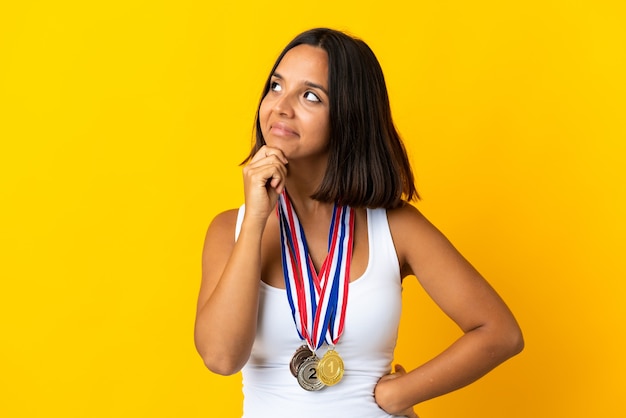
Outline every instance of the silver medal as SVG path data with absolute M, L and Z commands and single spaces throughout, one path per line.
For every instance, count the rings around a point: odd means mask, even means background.
M 316 391 L 321 389 L 325 387 L 324 383 L 319 380 L 317 373 L 318 357 L 312 356 L 303 361 L 298 370 L 297 377 L 298 382 L 302 388 L 308 391 Z

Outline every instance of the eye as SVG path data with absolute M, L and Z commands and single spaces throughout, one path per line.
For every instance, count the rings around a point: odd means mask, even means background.
M 321 102 L 320 98 L 317 95 L 310 91 L 308 91 L 304 93 L 304 98 L 309 101 L 314 102 Z
M 270 90 L 278 92 L 282 90 L 282 86 L 276 81 L 272 81 L 270 84 Z

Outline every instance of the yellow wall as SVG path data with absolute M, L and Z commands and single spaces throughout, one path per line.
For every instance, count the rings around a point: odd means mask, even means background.
M 524 328 L 527 345 L 525 352 L 468 389 L 428 402 L 417 409 L 423 417 L 624 417 L 626 267 L 624 262 L 626 157 L 626 12 L 622 0 L 438 1 L 254 2 L 150 1 L 4 1 L 0 11 L 0 417 L 236 417 L 240 412 L 240 376 L 218 377 L 205 370 L 193 347 L 192 333 L 202 240 L 206 227 L 215 213 L 242 203 L 239 162 L 248 150 L 254 111 L 263 80 L 280 49 L 299 31 L 321 25 L 348 30 L 364 38 L 377 53 L 387 76 L 396 121 L 411 153 L 423 199 L 419 206 L 503 294 Z M 447 345 L 459 333 L 414 283 L 408 283 L 397 360 L 412 368 Z

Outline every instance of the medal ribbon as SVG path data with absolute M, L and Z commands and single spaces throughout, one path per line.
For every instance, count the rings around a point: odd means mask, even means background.
M 328 241 L 328 254 L 317 274 L 310 256 L 303 229 L 286 192 L 285 190 L 279 197 L 277 212 L 279 218 L 281 237 L 282 260 L 287 296 L 296 328 L 301 339 L 305 340 L 313 352 L 325 342 L 335 345 L 343 333 L 344 327 L 349 285 L 349 277 L 353 243 L 353 236 L 355 212 L 348 206 L 334 206 Z

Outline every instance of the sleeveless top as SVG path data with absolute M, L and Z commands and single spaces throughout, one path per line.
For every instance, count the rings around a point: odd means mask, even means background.
M 350 283 L 349 289 L 344 332 L 335 348 L 344 361 L 345 371 L 341 381 L 335 385 L 312 392 L 304 390 L 290 372 L 289 363 L 296 349 L 303 344 L 297 333 L 285 290 L 270 286 L 261 280 L 257 332 L 249 360 L 242 370 L 244 403 L 244 418 L 330 418 L 334 417 L 385 418 L 392 417 L 376 404 L 374 397 L 374 388 L 380 378 L 390 372 L 397 338 L 401 309 L 401 279 L 398 260 L 384 209 L 367 209 L 367 218 L 369 247 L 367 268 L 362 276 Z M 242 204 L 238 215 L 235 239 L 239 234 L 245 208 Z M 328 348 L 325 343 L 316 353 L 320 358 Z

